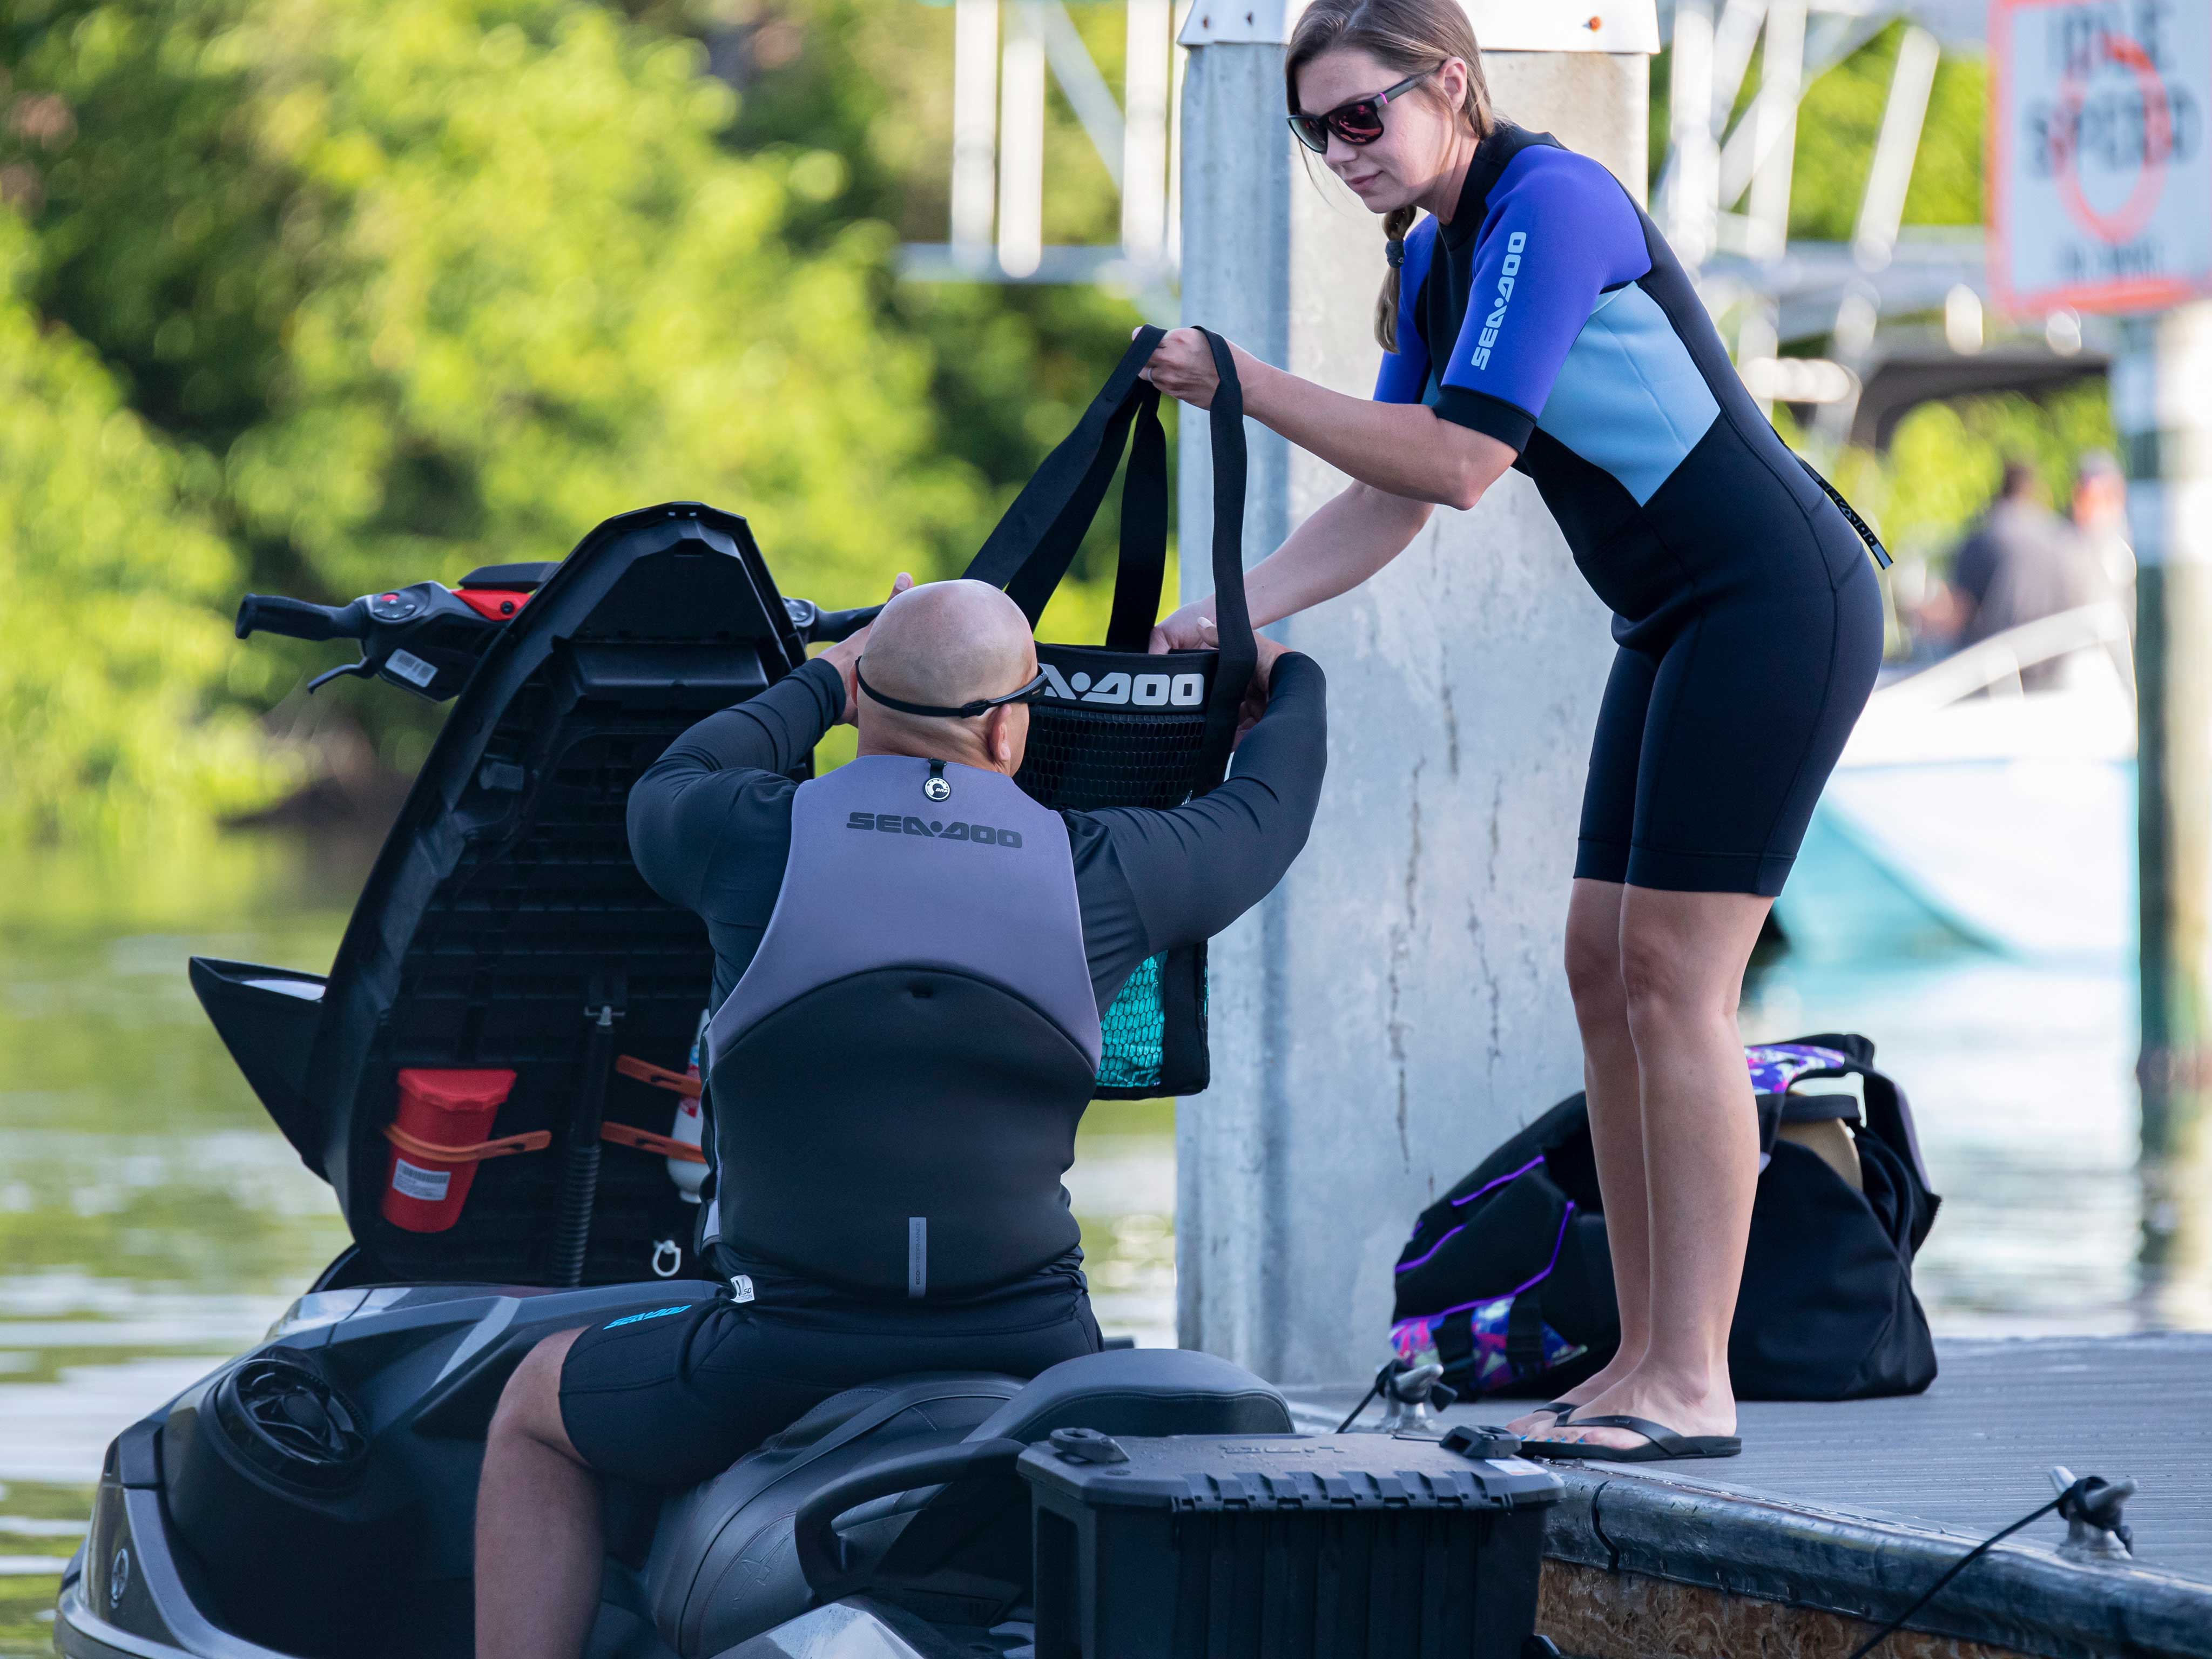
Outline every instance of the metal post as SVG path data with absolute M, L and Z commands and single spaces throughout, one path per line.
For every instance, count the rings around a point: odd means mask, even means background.
M 1046 75 L 1044 35 L 1037 9 L 1027 0 L 1016 0 L 1008 15 L 1000 68 L 1001 111 L 999 157 L 998 246 L 999 262 L 1006 275 L 1021 279 L 1035 273 L 1042 262 L 1043 161 Z
M 1797 109 L 1803 81 L 1806 0 L 1771 0 L 1767 14 L 1753 154 L 1755 158 L 1748 204 L 1750 252 L 1759 258 L 1778 258 L 1786 246 L 1792 182 Z
M 964 270 L 979 273 L 989 267 L 993 230 L 996 135 L 998 0 L 956 0 L 955 23 L 952 168 L 951 192 L 951 241 L 954 261 Z
M 1124 86 L 1121 239 L 1125 255 L 1133 262 L 1148 267 L 1158 264 L 1164 246 L 1169 97 L 1171 51 L 1169 0 L 1128 0 L 1127 9 L 1126 62 Z
M 1716 29 L 1713 50 L 1714 67 L 1711 126 L 1716 132 L 1724 130 L 1748 68 L 1766 10 L 1766 0 L 1727 0 Z
M 1718 154 L 1714 131 L 1714 30 L 1711 0 L 1677 0 L 1673 35 L 1669 92 L 1671 162 L 1665 183 L 1665 219 L 1669 243 L 1692 276 L 1714 252 L 1717 228 Z
M 1179 45 L 1172 48 L 1168 118 L 1168 176 L 1165 225 L 1164 264 L 1170 271 L 1180 270 L 1182 258 L 1182 189 L 1184 91 L 1188 55 Z M 1173 20 L 1175 38 L 1179 40 L 1196 0 L 1176 0 Z
M 1590 731 L 1613 652 L 1607 621 L 1528 481 L 1510 472 L 1471 514 L 1442 509 L 1411 548 L 1364 587 L 1272 630 L 1322 661 L 1331 682 L 1332 775 L 1308 849 L 1276 893 L 1215 944 L 1211 997 L 1214 1087 L 1178 1108 L 1179 1336 L 1285 1382 L 1336 1381 L 1371 1374 L 1388 1332 L 1395 1258 L 1413 1215 L 1513 1129 L 1579 1085 L 1580 1054 L 1561 964 L 1561 937 Z M 1281 121 L 1284 12 L 1199 4 L 1185 33 L 1182 315 L 1319 384 L 1364 396 L 1376 370 L 1370 310 L 1384 268 L 1380 225 L 1298 163 Z M 1604 161 L 1642 196 L 1656 18 L 1650 7 L 1470 3 L 1498 109 Z M 1261 556 L 1346 483 L 1340 475 L 1254 426 L 1247 517 L 1247 560 Z M 1212 515 L 1203 422 L 1184 421 L 1180 515 L 1187 537 Z M 1207 573 L 1186 564 L 1186 593 L 1202 591 Z
M 2140 986 L 2144 1311 L 2150 1322 L 2197 1328 L 2212 1317 L 2212 1141 L 2207 1132 L 2206 1094 L 2212 1086 L 2212 302 L 2125 325 L 2126 348 L 2112 373 L 2113 410 L 2128 458 L 2130 527 L 2139 562 L 2137 650 L 2140 902 Z
M 1907 27 L 1901 40 L 1852 242 L 1854 258 L 1863 279 L 1852 287 L 1838 307 L 1832 355 L 1855 376 L 1850 394 L 1821 409 L 1816 428 L 1827 447 L 1839 449 L 1849 437 L 1863 379 L 1871 358 L 1879 316 L 1880 294 L 1873 281 L 1893 260 L 1940 52 L 1935 35 L 1915 24 Z

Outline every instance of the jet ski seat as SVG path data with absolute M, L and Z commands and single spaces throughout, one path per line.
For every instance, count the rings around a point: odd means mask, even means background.
M 1064 1361 L 1029 1382 L 980 1373 L 901 1377 L 838 1394 L 717 1478 L 667 1503 L 652 1552 L 647 1594 L 661 1637 L 685 1658 L 716 1654 L 803 1612 L 819 1599 L 799 1564 L 793 1521 L 811 1497 L 896 1459 L 988 1442 L 1043 1441 L 1056 1429 L 1085 1427 L 1111 1435 L 1290 1433 L 1292 1426 L 1282 1395 L 1249 1371 L 1210 1354 L 1170 1350 L 1118 1350 Z M 872 1589 L 936 1620 L 988 1626 L 1028 1600 L 1030 1578 L 1028 1495 L 1018 1478 L 1002 1473 L 885 1495 L 855 1504 L 837 1526 L 849 1567 L 875 1577 Z

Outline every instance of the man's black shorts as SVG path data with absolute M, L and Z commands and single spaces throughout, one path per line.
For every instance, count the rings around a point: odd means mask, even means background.
M 663 1486 L 690 1486 L 715 1474 L 836 1392 L 897 1374 L 977 1370 L 1028 1377 L 1060 1361 L 1098 1351 L 1102 1343 L 1080 1274 L 1054 1270 L 1006 1289 L 956 1304 L 866 1302 L 821 1293 L 790 1294 L 763 1285 L 759 1299 L 741 1304 L 730 1296 L 598 1324 L 577 1337 L 563 1364 L 560 1395 L 563 1424 L 574 1447 L 593 1469 L 610 1475 Z

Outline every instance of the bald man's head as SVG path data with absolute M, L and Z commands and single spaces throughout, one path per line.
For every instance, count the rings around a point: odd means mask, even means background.
M 985 583 L 959 579 L 915 586 L 891 599 L 869 630 L 860 670 L 870 687 L 906 702 L 951 708 L 1016 691 L 1037 672 L 1034 641 L 1025 616 L 1003 592 Z M 1018 768 L 1027 732 L 1027 707 L 1012 704 L 970 719 L 907 715 L 878 702 L 863 691 L 858 699 L 861 753 L 890 752 L 949 759 L 1011 772 Z

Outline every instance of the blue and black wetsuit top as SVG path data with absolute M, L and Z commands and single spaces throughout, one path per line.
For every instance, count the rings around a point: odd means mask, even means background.
M 1606 167 L 1542 135 L 1501 124 L 1480 144 L 1449 224 L 1428 216 L 1406 238 L 1397 351 L 1384 357 L 1375 395 L 1379 401 L 1428 404 L 1439 416 L 1494 437 L 1518 452 L 1517 468 L 1533 477 L 1591 586 L 1621 618 L 1633 623 L 1772 552 L 1775 538 L 1850 528 L 1746 392 L 1690 281 L 1652 223 Z
M 1656 229 L 1607 170 L 1541 135 L 1501 125 L 1478 148 L 1449 224 L 1427 218 L 1406 239 L 1397 351 L 1384 357 L 1376 398 L 1429 404 L 1438 416 L 1506 442 L 1538 488 L 1589 582 L 1615 614 L 1616 659 L 1600 707 L 1578 836 L 1577 877 L 1662 890 L 1778 895 L 1876 674 L 1883 650 L 1883 602 L 1858 532 L 1778 435 L 1744 389 L 1688 279 Z

